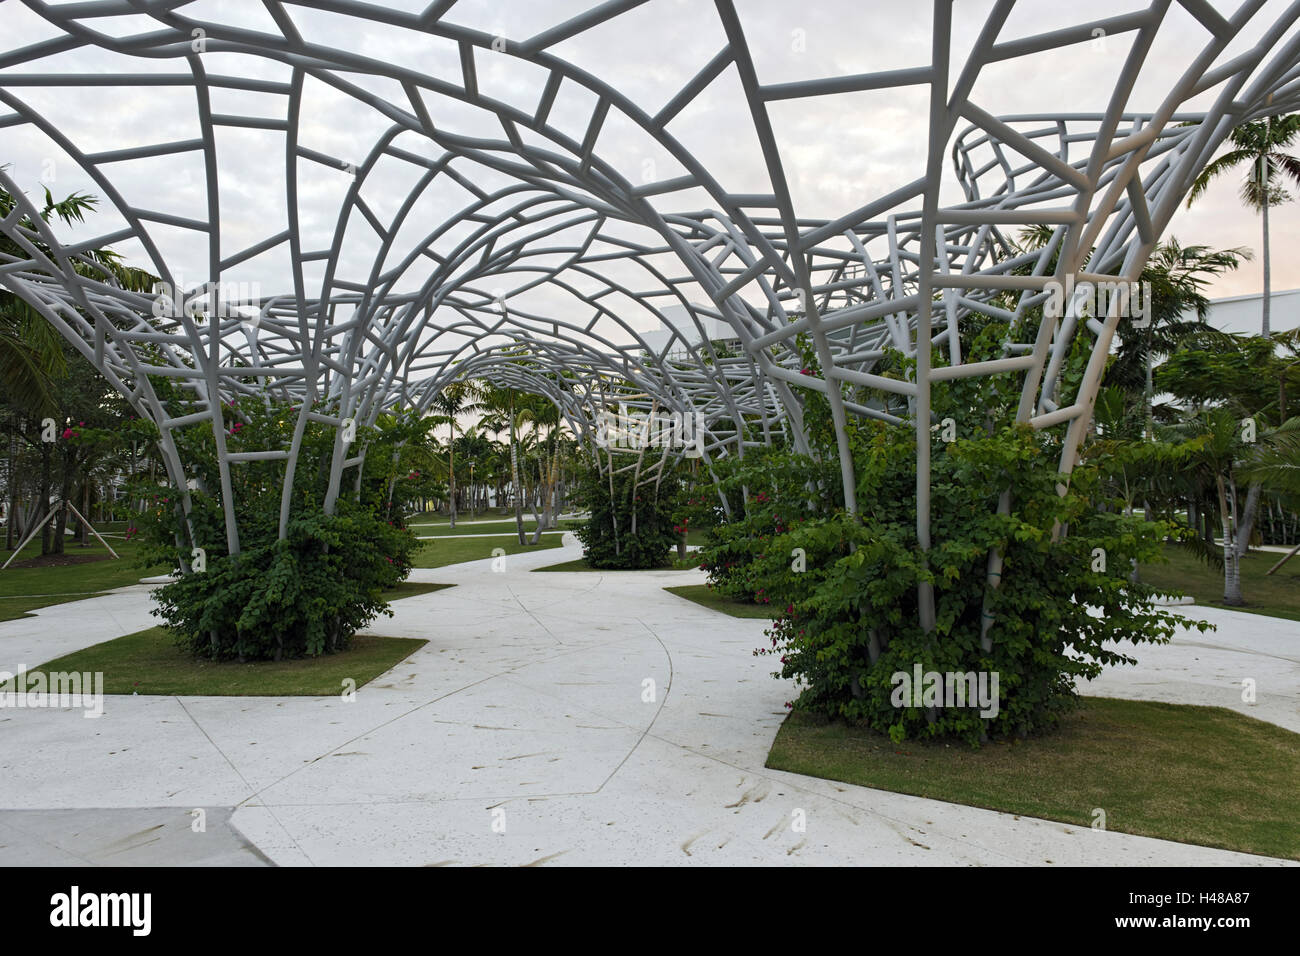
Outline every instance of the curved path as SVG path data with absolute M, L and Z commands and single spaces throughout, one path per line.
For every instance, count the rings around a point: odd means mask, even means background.
M 401 600 L 373 632 L 427 638 L 429 644 L 345 701 L 340 698 L 107 698 L 104 718 L 86 721 L 77 711 L 0 711 L 0 862 L 185 863 L 372 864 L 1243 864 L 1273 860 L 974 809 L 764 769 L 763 763 L 792 691 L 771 677 L 772 659 L 753 656 L 766 622 L 730 618 L 662 591 L 663 586 L 703 579 L 696 572 L 532 573 L 528 569 L 572 559 L 581 553 L 568 536 L 564 548 L 508 558 L 504 572 L 493 572 L 490 560 L 415 572 L 412 580 L 454 582 L 458 587 Z M 1089 693 L 1224 705 L 1300 731 L 1300 624 L 1198 608 L 1222 625 L 1218 634 L 1181 636 L 1169 647 L 1141 649 L 1139 667 L 1106 674 Z M 0 625 L 0 670 L 11 669 L 149 626 L 147 587 L 133 587 Z M 1257 678 L 1258 704 L 1241 703 L 1240 679 Z M 204 833 L 188 826 L 198 807 L 207 813 Z

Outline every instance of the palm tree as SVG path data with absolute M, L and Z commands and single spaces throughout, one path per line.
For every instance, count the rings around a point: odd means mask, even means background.
M 450 527 L 455 529 L 457 513 L 454 460 L 457 426 L 457 416 L 463 412 L 470 410 L 472 400 L 478 396 L 478 387 L 475 383 L 467 381 L 456 381 L 445 386 L 434 400 L 434 405 L 438 408 L 449 424 L 451 435 L 448 445 L 448 456 Z
M 1208 165 L 1195 180 L 1187 200 L 1188 207 L 1202 195 L 1212 181 L 1221 175 L 1242 166 L 1247 168 L 1240 190 L 1240 195 L 1244 204 L 1261 212 L 1263 241 L 1262 252 L 1263 279 L 1262 336 L 1270 335 L 1271 266 L 1269 208 L 1291 200 L 1283 185 L 1288 179 L 1300 187 L 1300 157 L 1283 152 L 1300 133 L 1300 113 L 1279 117 L 1275 116 L 1237 126 L 1229 135 L 1230 151 Z
M 58 415 L 58 383 L 69 376 L 69 358 L 76 356 L 53 327 L 29 303 L 9 291 L 0 291 L 0 392 L 9 408 L 10 460 L 9 474 L 11 515 L 6 544 L 11 544 L 17 500 L 12 461 L 16 450 L 14 436 L 22 436 L 19 421 Z M 83 222 L 99 201 L 94 197 L 76 192 L 57 202 L 47 187 L 43 205 L 34 205 L 36 217 L 19 215 L 17 226 L 27 231 L 29 244 L 48 259 L 55 258 L 52 249 L 37 236 L 37 220 L 44 224 L 56 221 L 69 226 Z M 81 251 L 72 263 L 76 273 L 134 291 L 149 291 L 158 279 L 143 270 L 126 266 L 117 252 L 104 248 Z M 0 261 L 21 262 L 32 259 L 32 252 L 6 235 L 0 235 Z M 0 218 L 7 218 L 20 208 L 19 198 L 0 187 Z M 44 478 L 34 520 L 40 521 L 48 514 L 49 482 Z M 49 550 L 48 532 L 42 539 L 42 554 Z M 43 456 L 49 455 L 49 448 L 41 442 Z
M 1241 547 L 1237 504 L 1238 500 L 1235 470 L 1244 450 L 1241 438 L 1239 418 L 1227 409 L 1222 407 L 1203 411 L 1186 422 L 1184 426 L 1176 430 L 1190 437 L 1200 439 L 1200 447 L 1189 471 L 1195 471 L 1200 479 L 1208 485 L 1220 521 L 1224 577 L 1224 603 L 1234 607 L 1245 604 L 1241 589 L 1240 574 Z
M 63 343 L 57 332 L 26 302 L 8 291 L 0 291 L 0 387 L 16 405 L 27 407 L 34 415 L 49 411 L 51 398 L 49 382 L 66 374 L 66 364 Z M 73 266 L 79 274 L 100 278 L 133 291 L 148 291 L 158 279 L 154 275 L 124 264 L 120 255 L 109 249 L 93 249 L 83 252 Z M 82 222 L 98 203 L 97 197 L 74 193 L 57 202 L 46 188 L 43 207 L 39 207 L 38 217 L 45 223 L 57 220 L 67 226 Z M 31 254 L 6 235 L 0 235 L 0 255 L 23 261 Z M 18 204 L 17 198 L 0 187 L 0 219 L 11 215 Z M 31 239 L 35 249 L 53 259 L 52 249 L 38 239 Z M 17 223 L 20 228 L 35 232 L 35 223 L 25 216 Z
M 394 502 L 394 497 L 401 479 L 416 472 L 432 474 L 436 471 L 439 453 L 438 442 L 431 432 L 435 426 L 444 422 L 442 416 L 421 416 L 412 411 L 399 408 L 379 416 L 376 424 L 389 437 L 394 446 L 394 453 L 389 471 L 386 507 L 390 518 Z M 403 500 L 396 502 L 400 505 L 407 503 Z
M 1144 411 L 1146 438 L 1153 438 L 1154 430 L 1152 369 L 1155 358 L 1173 354 L 1190 338 L 1213 339 L 1217 333 L 1205 323 L 1211 301 L 1204 293 L 1211 281 L 1228 271 L 1237 269 L 1241 260 L 1253 257 L 1249 249 L 1237 248 L 1215 250 L 1203 244 L 1184 245 L 1172 236 L 1152 250 L 1140 279 L 1144 289 L 1149 290 L 1150 319 L 1145 325 L 1127 324 L 1121 326 L 1113 360 L 1106 370 L 1105 385 L 1118 387 L 1136 399 L 1141 394 Z M 1033 252 L 1046 246 L 1053 236 L 1053 226 L 1037 225 L 1024 228 L 1019 235 L 1015 248 L 1019 253 Z
M 66 364 L 61 339 L 52 327 L 26 302 L 8 291 L 0 291 L 0 387 L 17 405 L 26 407 L 36 415 L 48 411 L 51 402 L 50 381 L 65 374 Z M 96 203 L 95 198 L 75 193 L 58 203 L 46 189 L 46 204 L 40 215 L 44 223 L 56 219 L 67 225 L 81 222 Z M 30 255 L 5 234 L 0 239 L 0 254 L 26 260 Z M 17 204 L 17 198 L 0 188 L 0 217 L 11 215 Z M 48 256 L 52 253 L 42 242 L 34 241 L 36 248 Z M 34 229 L 34 223 L 25 218 L 19 226 Z
M 1300 502 L 1300 415 L 1285 421 L 1268 435 L 1270 440 L 1263 444 L 1241 470 L 1245 478 L 1256 483 L 1262 483 L 1286 502 Z M 1296 544 L 1289 553 L 1270 568 L 1267 574 L 1272 574 L 1300 551 L 1300 544 Z
M 1208 541 L 1200 535 L 1199 500 L 1204 496 L 1207 479 L 1202 453 L 1209 439 L 1198 435 L 1188 438 L 1190 425 L 1160 430 L 1155 434 L 1146 434 L 1142 412 L 1121 387 L 1107 385 L 1098 392 L 1094 417 L 1097 432 L 1084 447 L 1084 456 L 1095 462 L 1108 485 L 1108 496 L 1123 500 L 1125 513 L 1131 515 L 1140 506 L 1147 520 L 1162 520 L 1181 526 L 1180 507 L 1187 507 L 1186 527 L 1199 533 L 1170 536 L 1170 544 L 1186 549 L 1210 566 L 1221 569 L 1222 555 L 1216 551 L 1212 536 Z M 1130 578 L 1136 583 L 1139 579 L 1136 562 Z
M 1184 246 L 1173 236 L 1152 251 L 1141 278 L 1150 290 L 1151 318 L 1144 328 L 1132 330 L 1135 334 L 1121 334 L 1115 361 L 1107 371 L 1107 382 L 1138 391 L 1137 379 L 1140 369 L 1145 421 L 1145 436 L 1150 439 L 1154 437 L 1153 390 L 1153 361 L 1156 356 L 1169 356 L 1190 336 L 1213 334 L 1206 324 L 1210 302 L 1204 291 L 1211 280 L 1238 267 L 1241 259 L 1251 259 L 1251 251 L 1241 248 L 1214 250 L 1204 245 Z M 1187 312 L 1193 315 L 1190 320 L 1183 317 Z
M 1252 441 L 1243 434 L 1244 420 L 1240 408 L 1227 404 L 1198 412 L 1169 431 L 1190 441 L 1187 447 L 1194 450 L 1182 472 L 1207 486 L 1220 524 L 1224 577 L 1224 603 L 1234 607 L 1244 605 L 1240 575 L 1241 562 L 1248 552 L 1259 488 L 1266 484 L 1283 494 L 1296 490 L 1294 462 L 1300 447 L 1300 420 L 1292 419 L 1278 427 L 1262 427 Z M 1244 512 L 1238 509 L 1240 484 L 1244 479 L 1254 490 L 1248 497 Z
M 519 430 L 525 420 L 532 416 L 533 397 L 514 389 L 497 385 L 488 385 L 481 394 L 481 401 L 471 409 L 484 412 L 491 417 L 483 423 L 483 427 L 495 433 L 508 432 L 511 483 L 514 491 L 514 507 L 518 540 L 521 545 L 526 544 L 522 513 L 524 488 L 521 480 Z
M 531 421 L 537 441 L 538 468 L 540 493 L 542 497 L 542 513 L 534 539 L 540 540 L 540 531 L 556 528 L 556 514 L 553 506 L 559 466 L 559 430 L 561 418 L 558 406 L 549 400 L 539 396 L 532 396 L 528 406 L 520 412 L 520 419 Z M 547 434 L 542 435 L 543 428 Z
M 493 443 L 481 431 L 479 426 L 470 426 L 462 434 L 456 443 L 462 462 L 468 461 L 471 472 L 471 483 L 469 491 L 470 508 L 472 516 L 477 511 L 478 499 L 476 482 L 480 483 L 488 477 L 488 470 L 485 466 L 493 452 Z

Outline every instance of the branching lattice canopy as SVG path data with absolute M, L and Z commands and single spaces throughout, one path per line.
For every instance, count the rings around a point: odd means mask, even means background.
M 860 59 L 845 71 L 840 58 L 820 63 L 815 78 L 764 83 L 755 62 L 753 33 L 735 1 L 616 0 L 548 16 L 529 3 L 526 28 L 487 29 L 470 0 L 381 5 L 342 0 L 265 0 L 254 21 L 234 26 L 209 2 L 122 0 L 60 4 L 24 0 L 28 18 L 43 20 L 44 39 L 0 50 L 0 128 L 74 164 L 93 184 L 114 227 L 68 241 L 18 227 L 37 210 L 24 200 L 0 227 L 31 256 L 0 262 L 0 285 L 32 303 L 161 429 L 175 479 L 183 476 L 170 430 L 210 421 L 225 469 L 250 456 L 292 459 L 298 448 L 226 454 L 219 403 L 237 394 L 273 395 L 299 402 L 303 419 L 368 422 L 391 406 L 425 408 L 451 380 L 482 377 L 550 395 L 580 436 L 609 397 L 704 421 L 706 459 L 780 433 L 802 447 L 802 398 L 810 389 L 827 395 L 838 434 L 846 498 L 855 504 L 844 422 L 861 415 L 918 429 L 918 532 L 927 547 L 931 389 L 964 376 L 1013 375 L 1023 383 L 1020 420 L 1066 430 L 1062 466 L 1068 472 L 1086 427 L 1121 310 L 1042 321 L 994 361 L 964 362 L 963 321 L 980 314 L 1014 319 L 1046 300 L 1050 281 L 1134 281 L 1193 180 L 1235 124 L 1300 107 L 1300 4 L 1138 1 L 1098 20 L 1059 4 L 1057 26 L 1038 32 L 1015 26 L 1027 3 L 999 0 L 972 30 L 953 26 L 961 6 L 940 0 L 914 14 L 929 24 L 928 58 L 903 68 L 873 69 L 883 36 L 859 43 Z M 900 136 L 920 137 L 911 176 L 826 217 L 800 216 L 795 197 L 796 152 L 776 134 L 774 114 L 816 103 L 831 119 L 820 163 L 861 145 L 843 133 L 870 125 L 882 150 Z M 650 17 L 718 43 L 654 96 L 645 63 L 619 65 L 582 52 L 644 28 Z M 989 76 L 1011 77 L 1026 102 L 1054 65 L 1101 42 L 1120 54 L 1095 74 L 1096 112 L 1075 112 L 1046 82 L 1036 111 L 991 116 Z M 111 99 L 187 117 L 141 134 L 74 136 L 57 119 L 70 104 L 85 115 Z M 109 244 L 135 251 L 171 292 L 160 310 L 156 296 L 126 291 L 87 264 L 84 251 Z M 199 413 L 170 419 L 144 372 L 173 377 L 201 401 Z M 679 124 L 704 119 L 737 144 L 702 154 L 679 139 Z M 1065 387 L 1058 377 L 1064 357 L 1081 337 L 1093 356 L 1083 380 Z M 118 188 L 124 170 L 159 163 L 151 196 Z M 916 359 L 908 380 L 877 374 L 888 349 Z M 1022 254 L 1011 240 L 1026 225 L 1050 229 L 1046 247 Z M 1192 41 L 1154 55 L 1157 33 L 1176 19 Z M 360 461 L 339 440 L 331 488 Z M 718 354 L 705 331 L 722 323 L 738 354 Z M 772 5 L 795 36 L 800 4 Z M 0 171 L 0 185 L 20 197 L 23 184 Z M 226 502 L 231 546 L 238 547 L 232 504 Z

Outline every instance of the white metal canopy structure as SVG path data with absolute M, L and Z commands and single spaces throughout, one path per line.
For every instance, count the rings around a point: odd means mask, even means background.
M 1034 34 L 1008 30 L 1018 0 L 994 0 L 970 44 L 954 42 L 952 1 L 933 0 L 928 61 L 874 72 L 865 44 L 859 70 L 782 83 L 761 82 L 736 0 L 687 4 L 721 39 L 666 99 L 648 105 L 626 71 L 592 72 L 555 51 L 574 38 L 611 32 L 657 8 L 668 18 L 682 5 L 662 0 L 608 0 L 519 37 L 467 25 L 455 0 L 399 8 L 350 0 L 262 0 L 259 26 L 223 24 L 207 1 L 111 0 L 59 4 L 22 0 L 49 27 L 45 40 L 0 49 L 0 125 L 7 137 L 34 136 L 84 171 L 119 226 L 66 244 L 41 224 L 19 183 L 0 170 L 0 184 L 20 201 L 0 229 L 30 255 L 0 260 L 0 285 L 32 304 L 158 427 L 174 483 L 187 484 L 171 433 L 178 427 L 211 426 L 221 464 L 228 550 L 240 548 L 228 472 L 249 458 L 286 460 L 285 515 L 300 438 L 310 419 L 338 427 L 327 508 L 362 457 L 343 439 L 344 422 L 371 423 L 385 407 L 426 408 L 450 381 L 486 377 L 551 396 L 577 435 L 588 437 L 609 388 L 639 395 L 627 404 L 703 420 L 708 459 L 778 433 L 804 448 L 801 411 L 807 389 L 826 395 L 835 425 L 847 507 L 857 507 L 845 422 L 862 415 L 917 429 L 919 544 L 929 548 L 931 390 L 957 377 L 1007 375 L 1021 381 L 1020 421 L 1065 431 L 1061 470 L 1069 472 L 1084 434 L 1122 307 L 1089 316 L 1072 301 L 993 360 L 964 362 L 963 320 L 978 313 L 1014 320 L 1046 302 L 1053 282 L 1133 282 L 1197 174 L 1236 124 L 1300 107 L 1300 4 L 1192 0 L 1136 2 L 1106 17 L 1055 10 L 1067 25 Z M 909 182 L 827 219 L 800 217 L 771 115 L 777 106 L 869 92 L 924 103 L 924 159 Z M 996 117 L 981 106 L 983 74 L 1024 61 L 1026 86 L 1052 57 L 1069 57 L 1101 38 L 1125 51 L 1116 75 L 1102 77 L 1104 109 L 1080 114 L 1047 93 L 1038 113 Z M 88 111 L 109 95 L 148 107 L 162 96 L 188 105 L 193 136 L 79 143 L 51 118 L 50 104 L 70 97 Z M 732 187 L 729 164 L 706 164 L 675 136 L 676 122 L 722 82 L 733 93 L 715 107 L 745 126 L 767 181 L 760 192 Z M 242 393 L 298 402 L 300 421 L 291 447 L 228 452 L 220 403 Z M 173 293 L 163 299 L 122 290 L 86 258 L 87 249 L 132 242 Z M 668 346 L 650 350 L 639 332 L 671 307 L 727 323 L 743 354 L 727 358 L 675 325 Z M 118 185 L 122 169 L 163 160 L 187 164 L 186 205 L 168 204 L 169 180 L 158 181 L 156 201 L 129 200 Z M 255 190 L 227 170 L 231 132 L 258 136 L 257 167 L 275 188 Z M 355 51 L 378 33 L 429 47 L 425 68 Z M 1176 15 L 1197 39 L 1161 57 L 1161 95 L 1149 96 L 1156 33 Z M 148 376 L 171 376 L 198 399 L 200 411 L 174 418 L 155 395 Z M 1083 381 L 1065 386 L 1059 375 L 1066 353 L 1082 339 L 1092 353 Z M 232 294 L 249 265 L 275 262 L 278 287 Z M 1045 249 L 1017 254 L 1005 234 L 1033 224 L 1053 230 Z M 308 207 L 324 176 L 339 192 L 333 222 Z M 916 359 L 909 380 L 877 374 L 889 350 Z M 179 276 L 173 249 L 202 247 L 201 275 Z M 345 138 L 320 135 L 333 122 L 366 139 L 363 151 L 331 152 Z M 323 15 L 354 44 L 323 43 L 306 24 Z M 503 69 L 531 78 L 507 96 L 489 80 Z M 898 396 L 890 404 L 862 399 L 864 388 Z M 80 56 L 111 67 L 79 72 Z

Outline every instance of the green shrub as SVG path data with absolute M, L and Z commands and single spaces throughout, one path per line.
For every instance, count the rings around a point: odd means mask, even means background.
M 680 477 L 670 470 L 657 483 L 653 480 L 637 484 L 635 470 L 629 469 L 613 475 L 612 479 L 594 467 L 587 467 L 580 476 L 575 500 L 590 513 L 588 519 L 574 530 L 583 545 L 585 558 L 592 567 L 606 569 L 641 569 L 663 567 L 669 563 L 669 551 L 677 544 L 680 534 L 674 516 L 681 510 L 683 493 Z
M 760 558 L 773 537 L 843 509 L 837 465 L 773 446 L 748 451 L 744 458 L 728 457 L 713 464 L 717 489 L 727 498 L 733 519 L 727 520 L 724 509 L 718 505 L 701 554 L 701 567 L 709 573 L 712 586 L 727 598 L 767 604 L 754 562 Z
M 380 594 L 396 586 L 410 572 L 415 540 L 410 533 L 355 506 L 343 503 L 337 515 L 307 514 L 291 517 L 286 539 L 264 534 L 237 555 L 209 555 L 205 572 L 187 574 L 153 592 L 160 606 L 154 611 L 177 637 L 178 643 L 197 655 L 215 659 L 276 659 L 318 655 L 346 649 L 351 636 L 388 608 Z
M 922 553 L 915 536 L 915 439 L 911 429 L 865 425 L 854 434 L 861 514 L 806 515 L 807 488 L 787 477 L 779 484 L 784 493 L 752 498 L 750 512 L 714 530 L 702 557 L 714 586 L 726 594 L 775 605 L 783 611 L 769 632 L 770 645 L 754 652 L 779 656 L 778 676 L 795 680 L 801 691 L 792 706 L 866 724 L 899 740 L 911 737 L 955 737 L 974 744 L 987 737 L 1028 734 L 1050 728 L 1076 699 L 1074 680 L 1095 678 L 1105 665 L 1134 662 L 1107 642 L 1164 642 L 1184 620 L 1148 604 L 1154 589 L 1128 581 L 1132 563 L 1158 560 L 1170 526 L 1123 515 L 1099 497 L 1097 474 L 1088 468 L 1075 469 L 1064 496 L 1056 467 L 1059 445 L 1026 427 L 1008 427 L 936 447 L 932 464 L 932 549 Z M 918 706 L 906 697 L 898 707 L 895 674 L 913 675 L 918 664 L 923 672 L 998 675 L 997 714 L 982 717 L 975 706 Z M 930 581 L 935 593 L 936 624 L 929 634 L 919 626 L 918 584 Z M 1005 556 L 998 588 L 988 587 L 988 555 L 995 548 Z M 1009 514 L 998 515 L 999 495 L 1012 488 Z M 989 650 L 980 643 L 983 615 L 990 615 Z M 747 477 L 756 486 L 764 477 L 758 469 Z
M 335 429 L 312 422 L 304 432 L 289 508 L 285 538 L 278 536 L 285 467 L 283 461 L 252 461 L 231 465 L 231 488 L 238 521 L 239 553 L 229 554 L 215 445 L 210 425 L 178 429 L 175 436 L 192 487 L 190 514 L 182 514 L 180 489 L 170 485 L 135 491 L 154 503 L 137 521 L 143 561 L 169 564 L 181 577 L 155 591 L 159 615 L 182 647 L 207 659 L 275 659 L 320 655 L 346 649 L 352 635 L 388 609 L 381 595 L 409 575 L 417 539 L 401 525 L 400 508 L 393 507 L 394 489 L 412 473 L 399 452 L 423 424 L 412 418 L 390 419 L 382 429 L 358 429 L 357 442 L 369 448 L 360 481 L 339 497 L 333 516 L 322 512 Z M 224 407 L 230 451 L 287 448 L 299 409 L 256 399 Z M 194 571 L 195 548 L 202 548 L 203 571 Z

